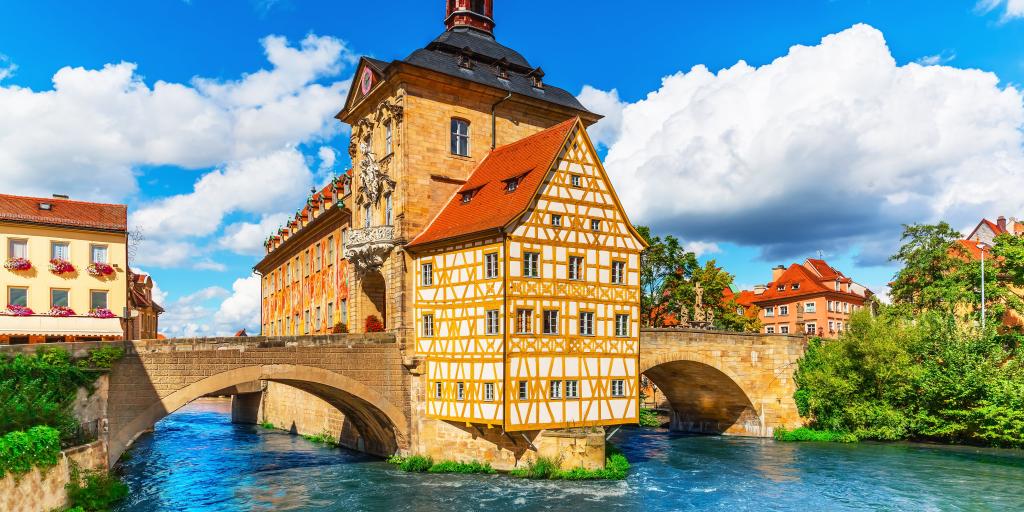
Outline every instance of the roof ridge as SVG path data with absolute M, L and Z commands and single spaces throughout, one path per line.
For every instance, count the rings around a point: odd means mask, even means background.
M 109 203 L 90 201 L 77 200 L 68 198 L 27 196 L 14 194 L 4 194 L 0 193 L 0 198 L 7 197 L 11 198 L 35 200 L 52 202 L 53 201 L 90 205 L 120 207 L 125 207 L 127 210 L 127 204 L 119 203 Z

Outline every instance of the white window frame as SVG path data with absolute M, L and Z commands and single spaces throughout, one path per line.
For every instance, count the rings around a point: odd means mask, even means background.
M 54 292 L 64 292 L 65 302 L 64 307 L 70 307 L 71 299 L 70 295 L 71 291 L 70 289 L 62 288 L 50 288 L 50 307 L 56 307 L 56 302 L 54 299 Z
M 809 322 L 805 324 L 805 333 L 813 335 L 817 333 L 817 326 L 815 322 Z
M 812 301 L 811 302 L 807 302 L 804 304 L 805 312 L 810 313 L 815 313 L 816 311 L 816 303 Z
M 70 261 L 70 242 L 51 241 L 51 252 L 50 250 L 51 259 L 61 259 L 65 260 Z M 58 256 L 57 248 L 62 246 L 65 250 L 65 257 Z
M 781 325 L 779 328 L 780 335 L 781 334 L 789 334 L 789 326 L 787 325 Z
M 765 333 L 768 334 L 775 334 L 775 327 L 773 326 L 766 326 L 765 329 Z
M 432 263 L 423 263 L 421 266 L 421 286 L 425 287 L 429 287 L 433 286 L 433 267 Z
M 559 310 L 547 309 L 549 310 L 543 310 L 542 334 L 547 335 L 558 335 L 560 332 L 559 326 L 560 328 Z
M 829 327 L 829 331 L 830 333 L 834 333 L 835 331 L 835 323 L 833 320 L 829 320 L 828 323 Z
M 470 152 L 471 123 L 467 120 L 459 118 L 451 118 L 450 129 L 451 136 L 450 143 L 451 154 L 459 156 L 468 157 Z
M 774 306 L 769 306 L 764 308 L 764 316 L 767 318 L 774 317 Z
M 536 252 L 524 252 L 523 261 L 523 276 L 529 278 L 540 278 L 540 253 Z
M 585 258 L 581 256 L 571 255 L 570 254 L 568 262 L 568 280 L 575 280 L 579 281 L 584 279 L 585 265 Z
M 553 400 L 557 400 L 562 398 L 561 393 L 561 384 L 562 384 L 560 380 L 550 380 L 549 383 L 549 399 Z
M 28 239 L 20 238 L 8 238 L 8 258 L 11 259 L 18 257 L 28 259 L 29 257 L 28 245 L 29 243 Z M 24 255 L 20 256 L 16 255 L 15 250 L 15 245 L 21 245 L 24 249 Z
M 601 220 L 597 219 L 591 219 L 591 227 L 590 225 L 591 231 L 597 232 L 601 232 Z
M 590 311 L 581 311 L 579 317 L 579 336 L 594 336 L 594 312 Z
M 631 337 L 631 324 L 630 315 L 626 314 L 616 314 L 615 319 L 615 333 L 616 337 Z
M 786 305 L 781 305 L 783 306 L 779 306 L 779 316 L 788 316 L 788 306 Z
M 465 393 L 466 389 L 465 383 L 460 381 L 456 383 L 456 392 L 457 390 L 456 399 L 458 401 L 465 401 Z
M 90 310 L 102 308 L 105 309 L 109 309 L 109 291 L 105 290 L 90 290 L 90 294 L 89 298 L 90 304 Z M 100 294 L 104 297 L 103 301 L 105 305 L 97 306 L 95 298 L 96 298 L 96 294 Z
M 498 253 L 488 253 L 484 255 L 485 261 L 485 279 L 494 279 L 499 276 L 498 265 Z
M 550 222 L 552 227 L 562 227 L 562 215 L 558 214 L 551 214 Z
M 90 263 L 98 263 L 109 264 L 109 246 L 105 244 L 90 244 Z M 97 249 L 102 249 L 103 256 L 102 261 L 96 258 L 96 253 Z
M 625 284 L 625 274 L 626 262 L 619 260 L 613 260 L 612 265 L 611 278 L 612 284 Z
M 495 397 L 495 386 L 493 382 L 484 383 L 484 401 L 490 402 L 494 401 Z
M 572 186 L 577 188 L 581 187 L 581 175 L 577 174 L 572 174 L 571 177 L 571 184 Z
M 487 335 L 496 335 L 500 334 L 500 310 L 487 310 L 485 313 L 485 331 Z
M 564 380 L 564 395 L 565 399 L 569 400 L 574 399 L 579 399 L 579 388 L 577 380 Z
M 435 382 L 435 398 L 440 400 L 443 396 L 443 383 L 441 382 Z
M 384 225 L 388 226 L 392 225 L 393 213 L 393 203 L 392 194 L 386 194 L 385 197 L 385 220 Z
M 421 335 L 424 337 L 433 337 L 435 332 L 434 327 L 434 316 L 432 313 L 422 314 L 421 331 Z
M 610 395 L 613 397 L 625 397 L 625 389 L 624 380 L 620 379 L 613 379 L 610 383 Z
M 385 155 L 390 155 L 393 151 L 393 130 L 391 121 L 387 121 L 385 124 Z
M 518 394 L 519 400 L 528 400 L 529 396 L 528 391 L 529 393 L 528 381 L 524 380 L 520 380 L 518 383 Z
M 516 320 L 516 334 L 533 334 L 533 309 L 517 309 Z

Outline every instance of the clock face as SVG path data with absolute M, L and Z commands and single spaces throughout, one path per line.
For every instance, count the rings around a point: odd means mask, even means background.
M 372 83 L 373 76 L 371 70 L 365 67 L 360 80 L 360 90 L 363 95 L 367 94 L 370 90 Z

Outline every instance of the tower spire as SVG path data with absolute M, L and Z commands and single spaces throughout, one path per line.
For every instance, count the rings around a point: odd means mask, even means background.
M 493 17 L 493 6 L 494 0 L 447 0 L 447 14 L 445 20 L 446 28 L 450 30 L 457 27 L 469 27 L 484 32 L 493 36 L 493 32 L 495 24 Z

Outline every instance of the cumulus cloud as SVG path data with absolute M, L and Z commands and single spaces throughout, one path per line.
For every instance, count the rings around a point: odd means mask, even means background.
M 936 54 L 919 58 L 916 62 L 919 64 L 926 66 L 943 65 L 955 59 L 957 55 L 954 51 L 948 49 Z
M 244 328 L 250 333 L 254 334 L 260 332 L 260 310 L 261 280 L 256 274 L 245 278 L 236 280 L 232 286 L 232 294 L 222 302 L 215 316 L 215 322 L 220 333 L 228 334 L 236 332 L 240 329 Z
M 133 170 L 143 165 L 166 165 L 197 169 L 257 157 L 290 145 L 330 137 L 342 128 L 331 116 L 344 101 L 349 81 L 341 80 L 323 85 L 320 81 L 337 75 L 354 57 L 342 41 L 334 38 L 309 35 L 293 48 L 282 37 L 270 36 L 261 41 L 271 67 L 229 82 L 196 77 L 191 84 L 156 81 L 151 87 L 136 73 L 137 65 L 126 62 L 108 64 L 99 69 L 65 67 L 54 73 L 52 90 L 36 91 L 15 85 L 0 87 L 0 172 L 6 191 L 40 196 L 61 190 L 86 199 L 120 200 L 137 189 Z
M 605 91 L 595 88 L 589 85 L 585 85 L 578 97 L 582 104 L 586 106 L 590 111 L 598 113 L 604 116 L 603 120 L 592 127 L 587 131 L 597 145 L 606 147 L 612 142 L 619 138 L 622 122 L 622 113 L 627 104 L 621 100 L 617 89 Z
M 982 13 L 986 14 L 1004 7 L 1002 18 L 1003 22 L 1011 19 L 1024 17 L 1024 0 L 979 0 L 975 7 Z
M 0 54 L 0 82 L 7 78 L 11 77 L 17 69 L 17 65 L 10 61 L 9 57 L 3 54 Z
M 900 224 L 944 220 L 965 226 L 983 215 L 1024 210 L 1024 153 L 1022 149 L 1024 98 L 1013 86 L 1001 87 L 997 76 L 983 71 L 896 63 L 881 32 L 867 25 L 859 25 L 826 37 L 817 46 L 795 46 L 784 56 L 756 69 L 742 61 L 715 74 L 702 65 L 664 78 L 661 87 L 637 102 L 624 104 L 618 124 L 612 115 L 595 128 L 616 135 L 608 143 L 606 166 L 633 220 L 690 239 L 758 246 L 766 258 L 802 257 L 817 249 L 839 253 L 859 247 L 861 264 L 883 263 L 898 242 Z M 617 94 L 589 92 L 584 100 L 602 97 L 614 106 Z
M 287 213 L 264 215 L 258 223 L 242 222 L 230 224 L 224 228 L 224 233 L 217 243 L 219 247 L 241 255 L 259 256 L 265 253 L 264 242 L 270 234 L 274 233 L 278 227 L 282 226 L 292 215 Z
M 214 324 L 211 320 L 214 310 L 205 304 L 212 300 L 230 297 L 230 292 L 224 288 L 215 286 L 204 288 L 191 294 L 183 296 L 172 302 L 163 304 L 166 312 L 160 316 L 160 331 L 170 337 L 188 337 L 211 336 L 216 333 Z

